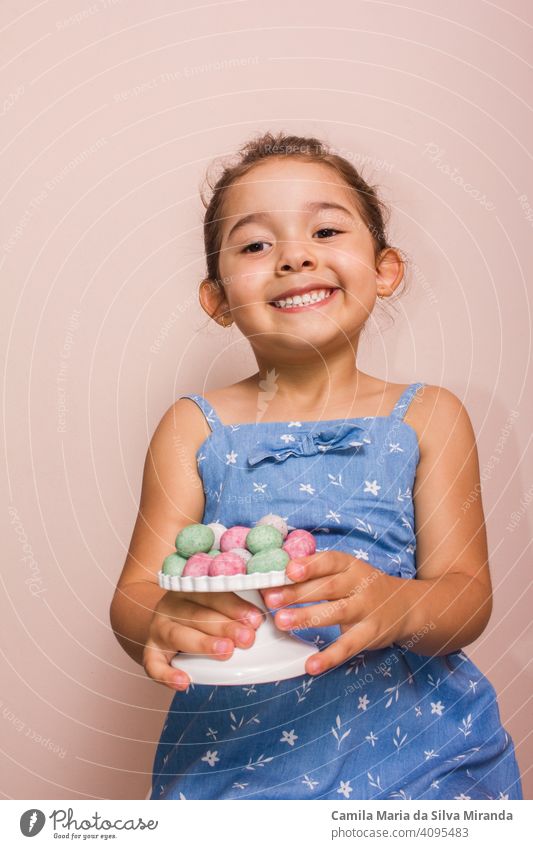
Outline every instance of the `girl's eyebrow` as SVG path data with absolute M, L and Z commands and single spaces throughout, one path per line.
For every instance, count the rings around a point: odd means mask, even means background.
M 332 202 L 318 201 L 312 201 L 304 204 L 301 210 L 313 212 L 326 209 L 333 209 L 342 211 L 345 215 L 354 220 L 353 213 L 340 204 Z M 269 213 L 251 213 L 238 220 L 229 231 L 227 238 L 229 240 L 234 233 L 239 229 L 250 223 L 261 221 L 269 218 Z

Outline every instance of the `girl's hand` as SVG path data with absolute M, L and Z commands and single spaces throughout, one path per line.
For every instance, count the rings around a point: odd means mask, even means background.
M 263 620 L 263 612 L 234 593 L 180 593 L 169 590 L 155 607 L 143 656 L 143 666 L 148 676 L 174 690 L 186 690 L 191 682 L 185 672 L 169 665 L 176 652 L 206 654 L 218 660 L 227 660 L 232 654 L 235 647 L 249 648 L 255 640 L 255 630 Z
M 341 551 L 326 551 L 289 561 L 286 574 L 296 584 L 261 591 L 269 608 L 278 608 L 286 605 L 319 601 L 323 603 L 301 608 L 280 610 L 275 615 L 275 624 L 282 630 L 294 630 L 340 624 L 341 636 L 328 647 L 309 658 L 306 664 L 306 673 L 316 675 L 340 664 L 350 657 L 366 649 L 384 648 L 404 638 L 406 610 L 403 596 L 399 591 L 406 579 L 391 576 L 361 560 Z

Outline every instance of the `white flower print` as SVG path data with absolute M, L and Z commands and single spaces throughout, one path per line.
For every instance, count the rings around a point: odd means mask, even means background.
M 471 733 L 472 721 L 472 717 L 470 712 L 465 720 L 465 718 L 462 719 L 462 726 L 458 726 L 459 730 L 463 733 L 465 738 Z
M 391 793 L 389 798 L 400 798 L 404 800 L 409 800 L 412 798 L 402 789 L 398 790 L 400 791 L 395 791 Z
M 290 731 L 286 731 L 286 730 L 282 732 L 282 737 L 280 738 L 280 742 L 284 742 L 292 747 L 297 739 L 298 739 L 298 735 L 295 734 L 294 729 Z
M 364 653 L 361 653 L 357 655 L 349 662 L 348 667 L 345 672 L 345 676 L 351 673 L 358 674 L 360 664 L 364 667 L 366 666 L 366 661 Z
M 225 455 L 227 459 L 226 460 L 226 465 L 233 464 L 236 462 L 238 455 L 235 451 L 232 450 L 231 452 Z
M 395 734 L 395 737 L 393 737 L 393 743 L 395 746 L 398 754 L 400 749 L 404 743 L 407 737 L 407 733 L 400 738 L 401 731 L 400 730 L 400 726 L 397 726 Z
M 252 723 L 259 724 L 260 722 L 257 713 L 246 721 L 243 713 L 238 721 L 234 712 L 230 710 L 229 714 L 231 721 L 230 726 L 233 731 L 240 729 L 244 725 L 248 725 Z
M 214 751 L 208 750 L 205 755 L 201 759 L 201 761 L 207 762 L 210 767 L 214 767 L 216 763 L 220 760 L 217 756 L 218 752 L 217 750 Z
M 264 758 L 264 754 L 261 754 L 255 762 L 251 757 L 245 768 L 246 769 L 254 772 L 256 767 L 264 767 L 266 763 L 272 762 L 273 757 Z
M 241 782 L 234 782 L 235 783 L 231 786 L 234 787 L 232 788 L 244 790 L 248 785 L 248 782 L 245 783 Z
M 181 791 L 179 795 L 180 800 L 186 800 L 186 797 Z
M 376 741 L 379 739 L 378 736 L 373 733 L 373 731 L 370 731 L 369 735 L 365 735 L 365 740 L 371 743 L 372 747 L 374 747 Z
M 297 703 L 304 701 L 315 679 L 313 678 L 302 681 L 302 687 L 296 689 Z
M 370 785 L 377 788 L 381 790 L 383 789 L 381 786 L 380 778 L 377 774 L 375 780 L 372 775 L 369 771 L 367 775 L 369 782 Z
M 342 480 L 342 474 L 339 473 L 337 476 L 330 474 L 328 474 L 329 481 L 331 485 L 343 487 Z
M 211 737 L 215 742 L 217 738 L 218 731 L 214 730 L 209 727 L 208 726 L 208 731 L 206 732 L 206 736 Z
M 365 487 L 363 492 L 369 492 L 377 497 L 379 491 L 381 487 L 377 482 L 377 480 L 373 480 L 372 482 L 365 480 Z
M 207 455 L 203 454 L 199 454 L 197 458 L 197 463 L 199 463 L 204 460 L 205 460 Z
M 370 524 L 365 522 L 358 517 L 354 517 L 358 529 L 361 530 L 369 535 L 374 539 L 378 538 L 377 532 L 375 532 Z
M 500 790 L 498 797 L 497 797 L 498 799 L 509 800 L 509 795 L 507 794 L 505 794 L 501 791 Z
M 472 694 L 475 694 L 476 692 L 476 686 L 477 688 L 478 681 L 473 681 L 469 679 L 469 689 L 472 690 Z
M 385 708 L 389 708 L 392 703 L 394 697 L 394 701 L 397 702 L 399 697 L 399 690 L 400 684 L 398 683 L 392 687 L 385 689 L 384 693 L 389 693 L 391 694 L 386 704 L 385 703 Z
M 433 687 L 437 689 L 440 683 L 440 676 L 435 683 L 434 679 L 431 674 L 428 674 L 427 677 L 428 683 Z
M 369 555 L 368 551 L 361 549 L 354 549 L 353 552 L 356 558 L 367 561 L 369 560 Z
M 392 453 L 403 452 L 403 448 L 401 448 L 399 443 L 389 443 L 389 453 Z
M 350 781 L 345 781 L 347 782 L 341 780 L 337 793 L 342 794 L 345 798 L 349 798 L 353 790 L 350 784 Z
M 358 709 L 366 710 L 369 703 L 368 697 L 365 693 L 363 696 L 359 697 L 358 702 Z
M 399 501 L 403 501 L 405 500 L 410 501 L 412 496 L 411 495 L 411 488 L 407 487 L 403 493 L 400 487 L 398 493 L 397 500 Z
M 307 774 L 305 774 L 303 780 L 302 778 L 302 782 L 312 790 L 317 786 L 319 782 L 313 779 L 309 778 Z
M 300 427 L 302 426 L 301 422 L 297 421 L 292 421 L 294 422 L 289 422 L 288 426 L 291 427 Z
M 269 485 L 265 483 L 259 483 L 253 482 L 253 491 L 259 493 L 264 494 L 267 486 Z
M 439 782 L 438 780 L 434 780 L 431 785 L 431 788 L 434 789 L 439 789 Z
M 415 715 L 418 717 L 422 715 L 422 711 L 421 707 L 417 705 L 414 709 L 415 711 Z
M 337 741 L 338 750 L 340 746 L 343 741 L 350 733 L 352 729 L 349 729 L 339 736 L 341 727 L 340 715 L 337 715 L 336 720 L 336 727 L 331 727 L 331 732 Z
M 295 438 L 294 435 L 290 434 L 283 434 L 280 436 L 280 440 L 284 442 L 286 444 L 293 442 L 295 442 Z
M 425 759 L 426 761 L 437 757 L 437 753 L 436 755 L 435 750 L 432 749 L 430 750 L 426 750 L 424 751 Z
M 254 684 L 249 685 L 251 686 L 246 687 L 242 687 L 243 692 L 245 692 L 247 697 L 251 695 L 253 695 L 257 693 L 257 691 Z
M 326 519 L 331 519 L 335 520 L 339 525 L 340 523 L 340 513 L 332 510 L 330 510 L 326 516 Z
M 435 703 L 431 702 L 431 714 L 436 714 L 440 717 L 441 716 L 444 709 L 444 706 L 440 700 L 439 701 Z
M 315 490 L 311 484 L 300 484 L 299 491 L 311 495 L 315 494 Z
M 460 795 L 454 797 L 455 800 L 470 800 L 471 798 L 471 797 L 462 793 L 458 794 Z

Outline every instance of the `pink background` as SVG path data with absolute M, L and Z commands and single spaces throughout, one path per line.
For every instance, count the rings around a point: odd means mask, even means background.
M 533 216 L 530 141 L 533 129 L 528 105 L 532 15 L 526 0 L 507 0 L 503 9 L 482 0 L 372 2 L 221 2 L 191 9 L 190 0 L 3 1 L 0 22 L 3 32 L 0 268 L 3 285 L 4 434 L 8 473 L 4 494 L 4 610 L 1 620 L 1 745 L 8 762 L 0 789 L 7 798 L 144 798 L 149 786 L 153 755 L 172 692 L 151 682 L 118 645 L 109 627 L 108 608 L 126 553 L 138 506 L 143 462 L 150 437 L 164 410 L 184 391 L 202 392 L 248 375 L 255 364 L 239 332 L 205 324 L 196 289 L 204 269 L 198 189 L 208 163 L 266 128 L 320 136 L 362 169 L 392 206 L 391 239 L 411 256 L 411 289 L 398 303 L 393 325 L 377 315 L 361 347 L 360 368 L 390 381 L 420 381 L 447 386 L 465 402 L 477 434 L 494 585 L 494 611 L 488 629 L 466 651 L 497 688 L 502 721 L 515 740 L 526 799 L 533 797 L 531 711 L 533 641 L 530 585 L 533 508 L 530 275 Z

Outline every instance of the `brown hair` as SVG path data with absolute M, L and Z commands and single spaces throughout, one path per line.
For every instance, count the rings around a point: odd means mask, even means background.
M 301 137 L 282 133 L 274 134 L 268 132 L 245 143 L 237 153 L 237 161 L 233 164 L 225 165 L 215 184 L 211 184 L 208 175 L 205 180 L 212 193 L 208 201 L 204 191 L 200 192 L 205 211 L 203 226 L 206 261 L 206 276 L 215 283 L 221 284 L 219 272 L 219 258 L 221 239 L 222 209 L 227 188 L 259 163 L 271 157 L 291 156 L 312 162 L 323 163 L 334 169 L 354 192 L 356 206 L 373 239 L 376 257 L 383 249 L 390 247 L 385 231 L 388 209 L 379 198 L 376 187 L 369 185 L 353 165 L 344 157 L 332 152 L 326 144 L 314 137 Z

